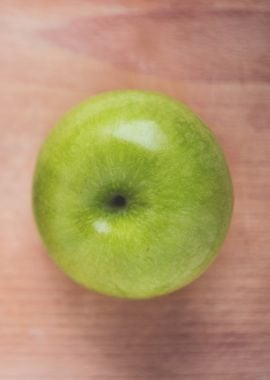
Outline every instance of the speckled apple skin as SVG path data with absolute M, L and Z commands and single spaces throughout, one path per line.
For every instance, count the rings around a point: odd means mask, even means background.
M 67 113 L 52 131 L 42 147 L 37 161 L 33 184 L 33 208 L 39 230 L 51 256 L 58 266 L 74 280 L 87 287 L 109 295 L 131 298 L 147 298 L 169 293 L 188 284 L 204 272 L 216 256 L 226 234 L 232 214 L 233 194 L 230 174 L 222 151 L 214 135 L 197 116 L 181 103 L 163 94 L 139 91 L 117 91 L 99 95 L 84 102 Z M 110 206 L 110 202 L 117 194 L 126 198 L 125 208 L 118 209 Z

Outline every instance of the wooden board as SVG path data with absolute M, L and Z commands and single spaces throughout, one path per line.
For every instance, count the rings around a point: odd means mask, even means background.
M 270 83 L 270 1 L 212 0 L 184 1 L 162 0 L 64 0 L 0 0 L 0 179 L 0 380 L 173 380 L 177 379 L 224 380 L 270 380 L 270 373 Z M 147 301 L 130 301 L 114 299 L 86 291 L 69 280 L 49 260 L 38 236 L 31 210 L 31 182 L 34 164 L 40 144 L 59 117 L 71 106 L 87 97 L 103 91 L 120 88 L 137 88 L 163 91 L 185 101 L 208 123 L 218 136 L 228 158 L 232 173 L 236 197 L 233 221 L 229 235 L 219 257 L 207 273 L 190 286 L 169 296 Z

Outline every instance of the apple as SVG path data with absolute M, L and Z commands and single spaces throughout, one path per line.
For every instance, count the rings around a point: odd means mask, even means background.
M 198 117 L 183 104 L 163 94 L 140 91 L 116 91 L 99 95 L 84 102 L 67 113 L 52 131 L 42 147 L 36 165 L 33 183 L 33 209 L 39 230 L 50 255 L 58 266 L 76 282 L 104 294 L 129 298 L 147 298 L 165 294 L 187 285 L 204 272 L 216 256 L 226 234 L 231 219 L 233 200 L 232 183 L 224 155 L 214 135 Z

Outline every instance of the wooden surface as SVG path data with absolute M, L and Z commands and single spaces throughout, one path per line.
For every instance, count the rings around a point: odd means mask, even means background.
M 270 1 L 231 1 L 97 0 L 43 0 L 0 0 L 0 171 L 1 175 L 0 202 L 0 380 L 173 380 L 177 379 L 224 380 L 270 380 L 270 374 L 270 126 Z M 228 157 L 232 172 L 236 199 L 233 221 L 229 235 L 218 259 L 205 275 L 190 286 L 169 296 L 147 301 L 130 301 L 113 299 L 87 291 L 74 284 L 58 271 L 46 255 L 36 230 L 31 211 L 31 181 L 35 158 L 42 140 L 56 121 L 69 107 L 90 95 L 117 88 L 143 88 L 163 91 L 185 101 L 211 126 L 218 136 Z

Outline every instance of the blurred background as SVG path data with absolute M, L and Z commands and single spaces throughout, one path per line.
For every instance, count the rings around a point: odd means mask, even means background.
M 270 2 L 266 0 L 219 0 L 176 1 L 170 0 L 45 0 L 0 0 L 0 11 L 0 268 L 0 380 L 177 380 L 269 380 L 270 375 L 270 124 Z M 35 160 L 40 144 L 61 115 L 81 100 L 103 91 L 124 88 L 136 88 L 162 91 L 187 103 L 216 133 L 226 153 L 232 174 L 236 197 L 233 222 L 227 239 L 216 262 L 200 279 L 186 288 L 171 295 L 148 301 L 129 301 L 110 298 L 86 290 L 73 283 L 52 264 L 43 247 L 34 224 L 31 208 L 31 182 Z

